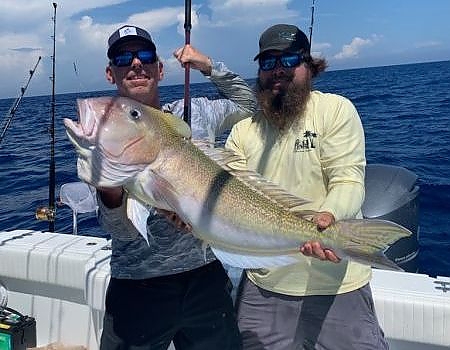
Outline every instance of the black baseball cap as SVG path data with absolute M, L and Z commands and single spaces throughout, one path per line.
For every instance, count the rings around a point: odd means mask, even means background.
M 129 25 L 125 25 L 118 29 L 109 37 L 108 42 L 108 49 L 107 54 L 108 58 L 112 58 L 111 57 L 118 45 L 126 41 L 131 40 L 137 40 L 135 39 L 141 40 L 147 43 L 152 49 L 156 51 L 156 47 L 149 33 L 145 30 L 141 28 L 135 26 Z
M 283 24 L 277 24 L 265 30 L 260 37 L 259 44 L 260 52 L 255 56 L 254 60 L 257 60 L 260 55 L 268 51 L 273 50 L 284 51 L 294 53 L 301 53 L 309 55 L 310 53 L 310 44 L 306 34 L 297 27 L 293 25 Z

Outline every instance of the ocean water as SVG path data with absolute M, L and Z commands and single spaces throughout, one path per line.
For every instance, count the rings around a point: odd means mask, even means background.
M 353 101 L 359 111 L 366 133 L 366 152 L 368 163 L 380 163 L 405 167 L 417 174 L 420 188 L 420 236 L 419 271 L 434 276 L 439 275 L 450 276 L 450 67 L 450 61 L 325 72 L 315 82 L 315 88 L 325 92 L 332 92 L 344 95 Z M 48 204 L 48 197 L 51 113 L 51 96 L 24 97 L 0 145 L 0 231 L 18 229 L 48 230 L 48 223 L 35 220 L 36 207 Z M 55 135 L 56 195 L 63 183 L 77 181 L 75 151 L 65 135 L 62 119 L 66 117 L 76 119 L 76 99 L 93 96 L 112 95 L 112 91 L 56 95 Z M 108 236 L 98 225 L 94 214 L 78 214 L 78 233 L 85 235 Z M 71 233 L 72 229 L 72 212 L 68 206 L 58 206 L 55 227 L 57 232 Z M 217 99 L 218 93 L 210 83 L 191 84 L 191 96 L 206 96 Z M 161 87 L 161 100 L 166 102 L 183 97 L 183 85 Z M 9 115 L 14 99 L 2 99 L 0 103 L 0 131 Z

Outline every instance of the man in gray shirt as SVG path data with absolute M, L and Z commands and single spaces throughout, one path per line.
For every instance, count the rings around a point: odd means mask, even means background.
M 230 296 L 231 284 L 225 271 L 209 249 L 202 248 L 201 242 L 192 235 L 186 233 L 181 222 L 170 214 L 151 209 L 147 220 L 147 240 L 137 231 L 127 216 L 127 197 L 122 188 L 98 188 L 99 222 L 112 237 L 111 276 L 106 299 L 106 309 L 101 344 L 101 350 L 130 349 L 166 350 L 172 340 L 177 349 L 232 350 L 241 349 L 241 341 Z M 107 80 L 116 85 L 119 95 L 129 97 L 147 105 L 182 116 L 185 102 L 180 100 L 161 106 L 158 84 L 163 78 L 163 65 L 156 53 L 156 47 L 149 33 L 141 28 L 128 25 L 117 29 L 109 38 L 107 55 L 110 61 L 106 69 Z M 191 100 L 191 121 L 193 138 L 205 138 L 212 139 L 241 119 L 254 113 L 256 102 L 252 91 L 242 78 L 227 69 L 223 63 L 216 62 L 187 45 L 174 52 L 175 57 L 183 64 L 188 62 L 192 68 L 200 70 L 219 90 L 226 98 L 214 100 L 195 98 Z

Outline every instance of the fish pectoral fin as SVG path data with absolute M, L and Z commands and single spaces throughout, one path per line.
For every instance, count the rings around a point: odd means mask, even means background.
M 149 246 L 150 245 L 148 232 L 147 231 L 147 220 L 150 213 L 150 209 L 134 198 L 128 196 L 126 208 L 127 208 L 127 215 L 128 219 L 132 222 L 134 226 L 145 240 Z
M 177 212 L 179 195 L 171 183 L 153 171 L 149 170 L 148 172 L 142 172 L 135 183 L 136 185 L 134 192 L 137 197 L 157 208 Z
M 219 248 L 210 246 L 217 259 L 223 263 L 234 267 L 243 268 L 274 268 L 293 264 L 299 262 L 302 256 L 300 253 L 295 253 L 283 255 L 273 256 L 267 256 L 245 255 L 241 253 L 235 253 L 228 251 L 222 250 Z

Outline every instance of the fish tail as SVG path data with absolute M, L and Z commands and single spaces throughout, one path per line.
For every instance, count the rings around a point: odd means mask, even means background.
M 338 221 L 336 225 L 338 229 L 339 241 L 341 241 L 341 248 L 344 254 L 356 261 L 361 262 L 376 267 L 395 270 L 402 270 L 397 265 L 386 257 L 384 253 L 390 246 L 400 239 L 411 236 L 412 232 L 400 225 L 390 221 L 377 219 L 352 219 Z

